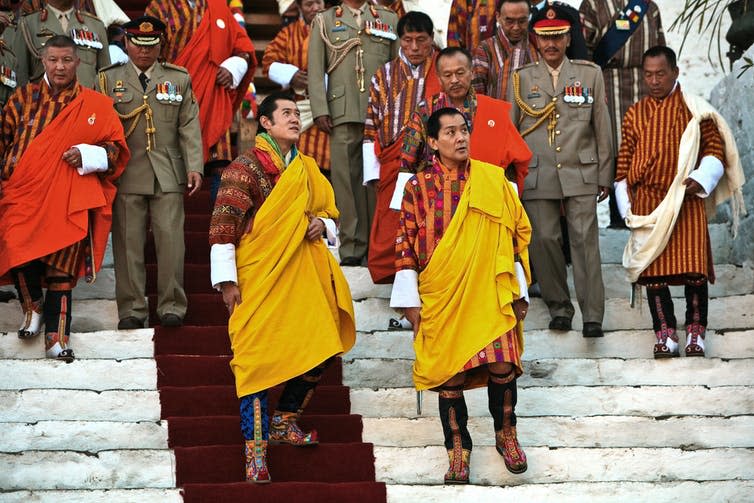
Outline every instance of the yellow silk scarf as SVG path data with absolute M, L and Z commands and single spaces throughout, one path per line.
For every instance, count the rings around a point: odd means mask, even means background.
M 531 226 L 515 191 L 499 167 L 472 159 L 469 179 L 459 202 L 457 210 L 425 269 L 419 274 L 419 291 L 422 304 L 422 318 L 414 344 L 416 357 L 413 369 L 414 380 L 417 390 L 431 389 L 441 385 L 461 370 L 464 364 L 479 350 L 517 325 L 511 302 L 520 296 L 515 272 L 513 239 L 516 239 L 528 281 L 530 281 L 527 247 L 531 237 Z M 523 325 L 518 323 L 518 345 L 523 352 Z M 466 382 L 467 388 L 486 384 Z
M 229 321 L 229 332 L 233 354 L 231 367 L 235 376 L 237 393 L 240 397 L 278 385 L 315 367 L 328 358 L 348 351 L 355 343 L 355 326 L 351 294 L 343 273 L 322 240 L 310 241 L 305 238 L 310 216 L 337 218 L 338 214 L 332 189 L 312 158 L 299 153 L 284 171 L 276 185 L 255 216 L 251 232 L 243 236 L 236 251 L 236 259 L 242 302 L 235 309 Z

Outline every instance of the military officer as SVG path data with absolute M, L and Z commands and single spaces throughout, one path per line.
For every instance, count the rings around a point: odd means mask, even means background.
M 362 149 L 364 125 L 369 94 L 369 83 L 376 70 L 395 57 L 399 47 L 396 31 L 397 15 L 386 7 L 372 5 L 364 0 L 344 0 L 340 6 L 332 7 L 317 15 L 313 22 L 309 45 L 308 66 L 308 86 L 314 122 L 330 136 L 332 182 L 340 215 L 340 255 L 342 265 L 360 265 L 366 257 L 375 199 L 373 190 L 363 185 L 363 164 Z
M 106 68 L 99 75 L 100 90 L 113 98 L 115 107 L 124 125 L 132 158 L 118 184 L 118 192 L 113 208 L 113 248 L 116 279 L 116 297 L 119 314 L 119 329 L 142 328 L 148 313 L 144 299 L 146 279 L 144 253 L 148 211 L 156 246 L 158 271 L 157 284 L 158 295 L 156 312 L 163 326 L 181 326 L 188 306 L 183 287 L 184 247 L 183 225 L 184 221 L 183 194 L 188 189 L 191 196 L 202 186 L 203 156 L 198 115 L 199 109 L 192 92 L 190 77 L 185 69 L 171 64 L 158 62 L 165 25 L 155 17 L 143 16 L 123 25 L 126 32 L 126 48 L 131 61 Z
M 17 73 L 16 75 L 17 61 L 15 52 L 12 46 L 15 40 L 15 30 L 14 15 L 9 3 L 1 0 L 0 5 L 0 111 L 10 96 L 15 90 L 17 86 Z
M 81 62 L 77 71 L 77 77 L 80 84 L 90 88 L 96 88 L 97 72 L 110 64 L 106 27 L 95 15 L 76 8 L 73 0 L 47 0 L 46 5 L 40 10 L 22 16 L 19 22 L 14 46 L 18 60 L 18 75 L 19 85 L 23 85 L 30 81 L 34 82 L 42 78 L 44 72 L 40 57 L 40 51 L 45 41 L 54 35 L 66 35 L 72 38 L 77 46 L 77 51 Z
M 570 42 L 568 15 L 557 5 L 547 6 L 533 26 L 542 60 L 517 69 L 512 76 L 512 84 L 509 89 L 513 120 L 533 153 L 521 198 L 534 228 L 530 252 L 541 287 L 542 295 L 551 315 L 550 329 L 570 330 L 574 309 L 568 289 L 565 258 L 561 247 L 562 237 L 560 225 L 561 207 L 564 212 L 568 230 L 575 288 L 583 319 L 583 336 L 598 337 L 603 335 L 601 324 L 604 312 L 604 287 L 602 282 L 596 207 L 596 203 L 606 198 L 613 178 L 612 136 L 601 69 L 591 62 L 567 59 L 564 54 Z

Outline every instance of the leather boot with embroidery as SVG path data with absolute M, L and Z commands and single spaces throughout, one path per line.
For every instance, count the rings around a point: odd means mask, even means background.
M 43 323 L 42 300 L 40 300 L 24 306 L 24 321 L 18 331 L 18 337 L 21 339 L 29 339 L 35 337 L 40 333 Z
M 678 341 L 678 337 L 674 328 L 664 327 L 663 328 L 655 332 L 656 338 L 656 342 L 654 346 L 654 358 L 658 359 L 661 358 L 670 358 L 679 356 Z
M 444 476 L 444 480 L 445 484 L 469 484 L 470 471 L 469 464 L 471 451 L 466 449 L 448 449 L 449 465 L 448 470 Z
M 261 441 L 247 440 L 245 443 L 246 469 L 246 481 L 258 484 L 270 483 L 271 481 L 267 465 L 267 441 Z
M 517 474 L 525 472 L 528 468 L 526 456 L 517 439 L 516 426 L 504 426 L 502 430 L 496 432 L 496 450 L 502 456 L 507 469 L 512 473 Z
M 287 412 L 275 411 L 271 421 L 270 427 L 269 440 L 271 444 L 279 444 L 283 443 L 298 446 L 309 446 L 319 444 L 317 430 L 306 433 L 299 427 L 296 421 L 299 417 L 297 413 Z
M 687 342 L 685 348 L 685 355 L 688 357 L 705 357 L 705 346 L 704 344 L 706 332 L 706 327 L 697 322 L 695 322 L 686 326 Z

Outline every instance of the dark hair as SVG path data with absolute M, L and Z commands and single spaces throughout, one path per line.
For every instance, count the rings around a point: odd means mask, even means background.
M 470 53 L 467 49 L 459 47 L 451 46 L 453 47 L 447 47 L 441 50 L 438 54 L 436 61 L 436 69 L 440 70 L 439 69 L 440 61 L 442 58 L 455 56 L 461 54 L 466 57 L 469 63 L 469 66 L 472 66 L 472 57 Z
M 77 47 L 75 42 L 69 37 L 65 35 L 55 35 L 48 39 L 44 44 L 41 51 L 43 55 L 48 47 L 63 48 L 73 48 L 75 54 L 77 51 Z
M 423 12 L 413 11 L 409 11 L 399 19 L 397 26 L 397 33 L 400 38 L 407 32 L 422 32 L 427 33 L 430 37 L 434 37 L 434 27 L 431 18 Z
M 442 117 L 459 115 L 464 118 L 464 122 L 468 128 L 468 122 L 463 114 L 455 108 L 449 107 L 445 107 L 439 109 L 432 113 L 427 122 L 426 128 L 427 136 L 436 140 L 438 139 L 441 125 L 440 120 Z
M 670 48 L 666 46 L 658 45 L 646 50 L 642 57 L 642 67 L 646 59 L 652 57 L 652 58 L 657 57 L 664 56 L 673 71 L 677 69 L 677 58 L 675 52 Z
M 497 0 L 496 7 L 496 12 L 500 12 L 500 10 L 505 3 L 526 3 L 530 13 L 531 11 L 531 2 L 528 0 Z
M 288 92 L 278 91 L 270 94 L 262 101 L 258 108 L 257 114 L 258 124 L 258 132 L 268 132 L 261 124 L 261 118 L 265 117 L 274 122 L 272 117 L 274 112 L 278 109 L 277 102 L 283 100 L 296 102 L 293 95 Z

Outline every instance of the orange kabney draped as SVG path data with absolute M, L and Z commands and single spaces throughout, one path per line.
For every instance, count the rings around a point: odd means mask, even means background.
M 30 142 L 16 165 L 12 176 L 3 185 L 3 193 L 0 202 L 0 276 L 4 275 L 12 268 L 58 251 L 82 240 L 91 231 L 93 262 L 95 271 L 101 266 L 112 221 L 112 205 L 117 189 L 113 182 L 120 176 L 130 157 L 121 123 L 113 110 L 110 98 L 92 90 L 81 88 L 77 97 L 72 100 L 44 130 Z M 82 143 L 94 145 L 105 142 L 116 142 L 121 150 L 112 173 L 102 177 L 96 174 L 79 175 L 76 169 L 62 159 L 62 154 L 73 146 Z
M 205 163 L 209 158 L 209 149 L 219 141 L 231 126 L 233 114 L 242 101 L 245 91 L 253 77 L 256 65 L 255 50 L 248 36 L 233 17 L 223 0 L 208 0 L 206 11 L 197 29 L 173 63 L 186 68 L 191 76 L 193 90 L 198 102 L 200 111 L 199 116 L 201 128 Z M 251 57 L 248 69 L 237 89 L 229 90 L 215 84 L 218 67 L 227 57 L 246 51 Z

